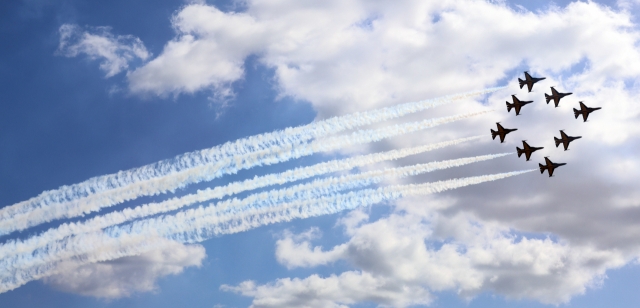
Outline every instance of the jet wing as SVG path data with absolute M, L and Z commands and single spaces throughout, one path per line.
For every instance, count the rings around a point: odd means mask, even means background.
M 552 88 L 551 86 L 552 96 L 557 96 L 558 94 L 558 93 L 553 86 Z
M 553 171 L 554 173 L 555 168 L 552 164 L 551 166 L 549 166 L 547 170 L 548 170 L 549 176 L 550 177 L 554 176 L 553 175 Z
M 585 105 L 581 102 L 579 102 L 581 110 L 584 112 L 587 111 L 587 106 Z
M 513 107 L 515 107 L 516 116 L 517 114 L 518 116 L 521 109 L 522 105 L 518 104 L 517 104 Z

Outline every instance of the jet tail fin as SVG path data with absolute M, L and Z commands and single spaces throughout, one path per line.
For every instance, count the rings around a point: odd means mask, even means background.
M 552 98 L 552 97 L 545 93 L 545 95 L 546 103 L 548 104 Z
M 573 109 L 575 117 L 576 120 L 579 116 L 580 114 L 580 111 L 574 108 Z
M 554 138 L 556 146 L 557 148 L 562 142 L 562 140 L 555 137 Z
M 548 169 L 547 168 L 547 166 L 545 166 L 539 163 L 539 168 L 542 175 L 544 172 L 544 170 Z
M 524 152 L 524 150 L 519 148 L 520 147 L 516 147 L 517 151 L 517 153 L 518 157 L 522 157 L 521 156 Z
M 518 78 L 520 88 L 521 90 L 526 83 L 524 82 L 526 81 L 521 80 L 523 79 Z
M 493 141 L 494 140 L 495 140 L 496 137 L 498 133 L 492 129 L 490 129 Z
M 510 112 L 511 109 L 515 107 L 514 104 L 509 104 L 509 102 L 506 102 L 507 107 L 507 111 Z

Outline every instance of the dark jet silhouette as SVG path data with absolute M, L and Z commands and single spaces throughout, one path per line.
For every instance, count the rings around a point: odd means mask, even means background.
M 558 107 L 560 99 L 564 97 L 573 94 L 571 93 L 561 93 L 556 91 L 554 87 L 551 87 L 552 96 L 545 93 L 545 97 L 547 104 L 553 99 L 554 103 L 555 103 L 555 107 Z
M 523 149 L 521 149 L 518 147 L 516 147 L 518 156 L 519 158 L 524 152 L 526 160 L 528 162 L 532 153 L 538 150 L 543 149 L 543 147 L 532 147 L 527 144 L 525 140 L 523 140 Z
M 524 105 L 532 103 L 534 101 L 521 101 L 514 95 L 512 95 L 513 104 L 508 104 L 510 103 L 506 102 L 508 113 L 513 108 L 515 108 L 516 117 L 519 113 L 521 109 Z
M 554 163 L 547 158 L 549 157 L 545 157 L 545 159 L 546 165 L 539 164 L 539 166 L 541 174 L 543 174 L 545 170 L 547 170 L 550 178 L 551 176 L 552 178 L 555 168 L 565 165 L 567 164 L 565 163 Z
M 545 77 L 539 78 L 531 77 L 528 73 L 527 71 L 524 72 L 525 76 L 525 80 L 518 78 L 520 89 L 522 89 L 525 84 L 526 84 L 528 88 L 528 92 L 531 92 L 533 85 L 534 84 L 539 81 L 546 79 Z
M 495 140 L 495 137 L 499 135 L 500 137 L 501 143 L 503 143 L 506 135 L 507 134 L 513 131 L 515 131 L 518 129 L 507 129 L 503 128 L 497 121 L 497 127 L 498 131 L 494 131 L 493 129 L 490 130 L 492 135 L 492 139 Z
M 555 143 L 557 148 L 560 144 L 563 144 L 565 152 L 567 150 L 568 150 L 569 143 L 573 141 L 574 140 L 579 139 L 582 137 L 580 136 L 569 136 L 565 134 L 563 130 L 560 130 L 561 136 L 561 138 L 558 138 L 554 137 Z
M 580 103 L 579 101 L 581 110 L 573 109 L 576 120 L 580 114 L 581 116 L 582 114 L 584 122 L 586 122 L 589 114 L 594 111 L 601 109 L 601 107 L 596 107 L 592 108 L 588 107 L 581 102 Z

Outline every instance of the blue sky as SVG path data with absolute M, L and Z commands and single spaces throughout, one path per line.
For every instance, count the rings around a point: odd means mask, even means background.
M 597 2 L 455 2 L 404 1 L 394 6 L 357 1 L 300 3 L 259 1 L 112 1 L 108 3 L 33 1 L 7 1 L 0 4 L 0 206 L 7 208 L 52 189 L 152 163 L 238 139 L 360 111 L 490 87 L 508 86 L 502 90 L 385 122 L 368 125 L 361 130 L 493 108 L 494 112 L 419 132 L 250 169 L 155 196 L 143 196 L 84 216 L 54 220 L 2 236 L 0 241 L 23 240 L 66 222 L 77 222 L 151 202 L 193 194 L 199 190 L 324 161 L 438 142 L 487 133 L 483 140 L 358 169 L 352 172 L 511 151 L 524 139 L 546 148 L 529 163 L 514 155 L 401 180 L 386 180 L 382 185 L 425 182 L 534 168 L 543 155 L 567 163 L 552 179 L 533 173 L 431 195 L 386 202 L 357 210 L 266 225 L 188 245 L 173 242 L 139 255 L 99 263 L 63 262 L 57 272 L 0 294 L 0 303 L 9 307 L 242 307 L 417 306 L 446 307 L 545 307 L 556 304 L 571 307 L 635 307 L 638 297 L 633 286 L 640 282 L 637 193 L 640 162 L 635 155 L 640 144 L 639 109 L 640 51 L 636 1 Z M 518 118 L 504 110 L 504 102 L 513 94 L 537 101 Z M 582 137 L 567 153 L 554 148 L 549 139 L 560 129 Z M 585 123 L 573 120 L 571 110 L 578 100 L 603 108 Z M 543 102 L 542 95 L 551 86 L 573 93 L 558 110 Z M 488 131 L 497 121 L 518 129 L 504 145 L 490 140 Z M 523 69 L 548 78 L 527 94 L 516 85 Z

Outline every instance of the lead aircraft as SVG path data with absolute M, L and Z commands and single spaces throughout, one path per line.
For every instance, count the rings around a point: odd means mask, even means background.
M 528 92 L 531 92 L 533 85 L 534 84 L 539 81 L 546 79 L 547 78 L 543 77 L 539 78 L 531 77 L 527 71 L 524 72 L 525 76 L 525 80 L 518 78 L 520 89 L 522 89 L 524 85 L 527 85 L 528 89 Z

